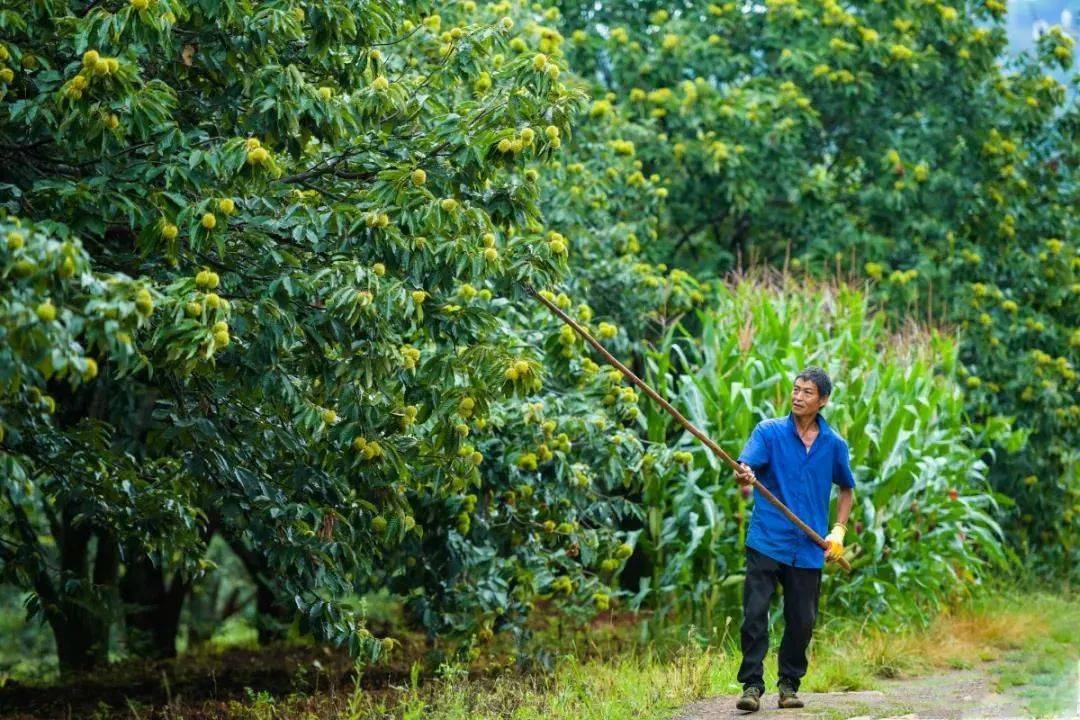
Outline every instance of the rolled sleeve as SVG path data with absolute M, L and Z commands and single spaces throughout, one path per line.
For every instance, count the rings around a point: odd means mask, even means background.
M 764 432 L 759 423 L 753 430 L 750 436 L 738 458 L 739 462 L 747 464 L 756 473 L 763 469 L 768 465 L 769 459 L 768 449 Z
M 853 488 L 855 484 L 855 479 L 850 464 L 850 459 L 849 448 L 846 442 L 841 439 L 836 449 L 833 476 L 833 483 L 842 488 Z

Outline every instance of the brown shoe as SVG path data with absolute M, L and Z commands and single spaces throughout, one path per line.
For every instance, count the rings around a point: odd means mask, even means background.
M 778 704 L 778 708 L 799 708 L 804 707 L 803 701 L 797 697 L 796 692 L 792 687 L 786 684 L 779 684 L 778 689 L 779 693 Z
M 760 709 L 760 698 L 762 694 L 762 690 L 754 685 L 745 689 L 742 695 L 737 702 L 736 707 L 741 710 L 756 711 Z

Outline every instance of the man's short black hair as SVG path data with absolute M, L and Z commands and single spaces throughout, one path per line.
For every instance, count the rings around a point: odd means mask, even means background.
M 823 368 L 816 366 L 809 366 L 804 369 L 796 376 L 795 380 L 806 380 L 814 383 L 818 390 L 820 396 L 824 397 L 831 395 L 833 385 L 831 380 Z

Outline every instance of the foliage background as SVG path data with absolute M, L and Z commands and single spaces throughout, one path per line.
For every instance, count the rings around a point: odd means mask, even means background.
M 1080 269 L 1076 238 L 1078 115 L 1074 77 L 1075 40 L 1058 26 L 1043 35 L 1031 52 L 1005 54 L 1004 6 L 998 3 L 798 2 L 775 0 L 751 11 L 732 3 L 560 3 L 571 65 L 595 82 L 590 117 L 634 144 L 631 151 L 670 191 L 660 221 L 659 241 L 645 245 L 645 256 L 686 266 L 702 279 L 752 263 L 807 269 L 818 278 L 838 275 L 871 281 L 874 300 L 899 328 L 909 318 L 961 328 L 958 369 L 967 387 L 967 411 L 976 424 L 1012 417 L 1030 436 L 1024 449 L 998 446 L 989 472 L 993 487 L 1018 501 L 1006 515 L 1010 543 L 1048 576 L 1076 576 L 1077 438 Z M 1071 91 L 1054 76 L 1066 74 Z
M 403 601 L 410 626 L 424 630 L 432 657 L 476 658 L 496 633 L 506 632 L 529 661 L 527 618 L 542 599 L 579 622 L 620 603 L 665 611 L 643 632 L 660 632 L 667 621 L 709 622 L 738 605 L 735 518 L 747 505 L 716 467 L 554 319 L 519 290 L 534 283 L 736 450 L 756 419 L 784 412 L 783 383 L 801 364 L 818 358 L 839 380 L 833 418 L 848 434 L 866 494 L 858 497 L 860 578 L 829 595 L 854 613 L 887 605 L 900 617 L 921 615 L 1023 557 L 1047 578 L 1076 578 L 1078 364 L 1077 105 L 1058 77 L 1071 68 L 1076 48 L 1064 32 L 1045 34 L 1033 53 L 1004 61 L 1003 5 L 775 0 L 745 13 L 733 3 L 406 3 L 344 1 L 134 3 L 0 5 L 0 82 L 0 468 L 0 576 L 54 632 L 63 670 L 94 668 L 117 654 L 171 656 L 178 638 L 199 642 L 242 613 L 263 641 L 301 635 L 339 643 L 372 662 L 396 645 L 368 629 L 363 596 L 386 589 Z M 726 279 L 749 264 L 782 269 L 785 281 Z

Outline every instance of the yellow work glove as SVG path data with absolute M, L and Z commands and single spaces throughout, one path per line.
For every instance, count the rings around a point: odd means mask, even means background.
M 840 557 L 843 553 L 844 548 L 843 543 L 843 539 L 846 532 L 846 527 L 840 523 L 835 523 L 830 532 L 825 539 L 829 546 L 826 552 L 826 559 L 830 560 L 834 560 Z

